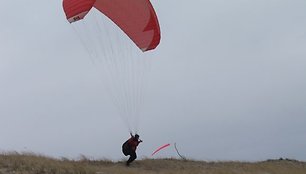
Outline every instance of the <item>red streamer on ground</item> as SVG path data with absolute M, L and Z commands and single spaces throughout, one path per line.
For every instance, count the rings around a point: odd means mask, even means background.
M 169 146 L 170 146 L 170 144 L 166 144 L 160 147 L 156 150 L 153 152 L 151 156 L 152 156 L 161 150 Z

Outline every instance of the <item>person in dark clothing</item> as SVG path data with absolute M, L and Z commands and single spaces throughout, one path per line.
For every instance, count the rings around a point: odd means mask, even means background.
M 127 156 L 130 155 L 130 156 L 127 162 L 126 163 L 127 166 L 129 166 L 131 162 L 133 162 L 137 157 L 136 151 L 137 147 L 137 146 L 143 141 L 139 139 L 139 135 L 137 134 L 136 133 L 134 137 L 132 133 L 130 133 L 131 137 L 131 138 L 128 139 L 122 146 L 122 151 L 126 157 Z

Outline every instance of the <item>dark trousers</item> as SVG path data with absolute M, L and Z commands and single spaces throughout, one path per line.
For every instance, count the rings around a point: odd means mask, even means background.
M 130 155 L 129 160 L 128 158 L 127 164 L 129 164 L 137 158 L 136 152 L 135 151 L 131 151 L 129 155 Z

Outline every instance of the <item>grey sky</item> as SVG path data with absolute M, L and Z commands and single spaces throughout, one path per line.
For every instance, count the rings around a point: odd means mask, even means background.
M 306 0 L 196 0 L 188 1 L 152 0 L 160 21 L 162 36 L 161 45 L 151 54 L 154 58 L 152 65 L 146 97 L 145 113 L 141 119 L 140 134 L 144 141 L 138 149 L 138 156 L 149 156 L 156 147 L 163 144 L 176 142 L 182 154 L 190 158 L 205 160 L 260 160 L 283 157 L 306 160 L 306 126 L 306 6 Z M 96 73 L 78 39 L 65 19 L 60 0 L 52 1 L 33 0 L 29 2 L 0 1 L 0 16 L 2 16 L 0 32 L 0 150 L 31 151 L 57 157 L 76 157 L 81 154 L 96 158 L 121 159 L 122 155 L 120 149 L 122 143 L 129 135 L 120 118 L 116 116 L 116 110 L 103 89 Z M 170 147 L 158 155 L 162 157 L 176 156 L 174 148 Z

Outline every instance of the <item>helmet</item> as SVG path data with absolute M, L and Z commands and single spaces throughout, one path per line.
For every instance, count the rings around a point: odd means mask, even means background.
M 139 135 L 137 134 L 135 134 L 135 138 L 138 139 L 139 137 Z

